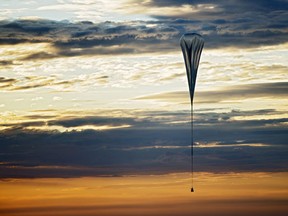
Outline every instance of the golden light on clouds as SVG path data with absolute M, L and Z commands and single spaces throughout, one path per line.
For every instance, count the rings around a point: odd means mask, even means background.
M 0 45 L 2 46 L 0 50 L 1 60 L 7 60 L 5 61 L 14 60 L 16 65 L 18 61 L 21 61 L 27 57 L 27 56 L 32 54 L 36 52 L 39 53 L 44 52 L 48 52 L 54 51 L 54 50 L 49 43 L 33 43 L 35 44 L 27 43 L 20 43 L 22 44 L 17 44 L 12 46 L 10 45 L 4 45 L 6 46 Z
M 98 125 L 100 126 L 92 125 L 86 125 L 73 127 L 55 126 L 50 126 L 47 125 L 43 126 L 31 126 L 25 127 L 29 130 L 49 131 L 51 131 L 66 132 L 76 131 L 93 130 L 97 131 L 108 130 L 116 129 L 127 128 L 131 127 L 131 125 L 120 125 L 116 126 L 110 125 Z M 1 131 L 1 127 L 0 129 Z

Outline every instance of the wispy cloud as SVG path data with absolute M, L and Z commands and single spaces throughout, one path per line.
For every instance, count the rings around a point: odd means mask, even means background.
M 64 80 L 60 77 L 56 75 L 44 76 L 30 76 L 20 77 L 16 79 L 12 78 L 0 77 L 0 91 L 11 91 L 32 90 L 37 88 L 41 88 L 45 87 L 47 88 L 56 90 L 57 89 L 62 89 L 63 91 L 67 91 L 71 90 L 75 91 L 74 87 L 78 85 L 83 86 L 91 84 L 89 83 L 94 83 L 106 84 L 108 81 L 109 77 L 107 76 L 100 76 L 93 74 L 81 77 L 72 78 L 69 80 Z M 55 100 L 59 100 L 58 96 Z
M 284 82 L 277 83 L 267 83 L 251 84 L 234 86 L 226 87 L 222 89 L 216 89 L 212 91 L 201 91 L 197 92 L 196 103 L 216 103 L 228 101 L 240 101 L 244 99 L 249 100 L 247 99 L 260 98 L 281 98 L 285 99 L 287 95 L 288 87 L 288 83 Z M 188 91 L 178 91 L 174 92 L 167 92 L 135 98 L 137 100 L 156 100 L 173 102 L 182 103 L 189 103 L 189 95 Z

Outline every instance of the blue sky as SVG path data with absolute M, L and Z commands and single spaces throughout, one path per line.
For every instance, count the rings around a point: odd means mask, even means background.
M 189 171 L 190 135 L 188 86 L 179 41 L 182 34 L 188 32 L 196 32 L 203 35 L 205 44 L 200 63 L 195 96 L 195 169 L 199 171 L 221 172 L 226 171 L 287 171 L 287 119 L 288 93 L 287 60 L 288 52 L 287 1 L 211 1 L 207 0 L 185 1 L 166 1 L 156 0 L 144 1 L 124 0 L 118 1 L 71 0 L 47 1 L 0 1 L 0 89 L 1 93 L 0 110 L 0 145 L 1 159 L 0 163 L 1 177 L 46 176 L 52 177 L 110 175 L 182 172 Z

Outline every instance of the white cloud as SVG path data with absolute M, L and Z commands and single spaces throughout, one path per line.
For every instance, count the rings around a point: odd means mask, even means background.
M 30 100 L 35 101 L 43 100 L 43 97 L 42 97 L 36 96 L 38 97 L 35 97 Z
M 54 96 L 53 99 L 53 101 L 58 101 L 62 100 L 62 98 L 57 96 Z
M 148 19 L 147 16 L 140 15 L 136 15 L 131 13 L 126 13 L 131 9 L 131 5 L 129 5 L 129 0 L 114 1 L 94 0 L 85 0 L 81 1 L 75 0 L 62 0 L 57 3 L 45 5 L 39 7 L 36 9 L 43 12 L 50 11 L 60 11 L 70 15 L 72 20 L 87 20 L 96 22 L 107 21 L 107 20 L 111 21 L 115 21 L 134 20 L 138 18 L 144 18 Z

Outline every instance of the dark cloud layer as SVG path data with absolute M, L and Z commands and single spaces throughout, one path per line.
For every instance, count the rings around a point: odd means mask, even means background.
M 288 14 L 288 1 L 265 1 L 205 1 L 201 0 L 195 1 L 159 1 L 155 0 L 146 4 L 142 4 L 142 7 L 164 7 L 180 7 L 186 4 L 198 9 L 187 14 L 180 13 L 172 16 L 168 14 L 164 16 L 154 15 L 155 21 L 113 22 L 94 23 L 87 21 L 72 23 L 65 21 L 39 20 L 28 20 L 0 21 L 0 45 L 10 44 L 11 45 L 23 43 L 37 43 L 44 42 L 49 43 L 53 49 L 48 51 L 34 52 L 27 56 L 22 58 L 22 60 L 30 60 L 77 56 L 84 55 L 98 55 L 164 52 L 179 50 L 179 39 L 183 33 L 192 31 L 200 33 L 204 36 L 206 42 L 205 48 L 235 47 L 240 48 L 255 47 L 269 45 L 277 45 L 287 42 L 288 34 L 287 16 Z M 13 62 L 5 61 L 0 61 L 0 65 L 6 65 Z M 205 5 L 214 7 L 208 10 Z
M 180 112 L 148 112 L 141 114 L 148 117 L 140 119 L 136 118 L 89 117 L 79 118 L 79 117 L 48 121 L 26 122 L 20 125 L 8 125 L 12 128 L 1 132 L 0 138 L 1 162 L 0 169 L 1 177 L 61 177 L 107 175 L 162 173 L 189 171 L 190 142 L 189 111 Z M 246 112 L 234 111 L 224 113 L 217 113 L 208 111 L 195 113 L 195 140 L 207 148 L 195 147 L 196 170 L 217 172 L 232 171 L 287 171 L 287 127 L 282 126 L 288 123 L 286 118 L 258 120 L 234 120 L 235 117 L 244 116 L 282 114 L 275 110 L 258 110 Z M 43 126 L 47 123 L 51 125 L 58 125 L 68 127 L 90 125 L 101 125 L 105 124 L 114 125 L 130 124 L 131 128 L 126 128 L 102 131 L 89 130 L 65 132 L 28 130 L 27 127 L 34 126 Z M 260 144 L 265 146 L 256 146 L 252 144 Z
M 196 7 L 200 5 L 213 5 L 220 8 L 225 11 L 233 13 L 236 11 L 240 12 L 247 11 L 256 11 L 267 12 L 277 10 L 288 10 L 288 1 L 286 0 L 257 0 L 253 1 L 245 0 L 240 1 L 236 0 L 232 0 L 228 1 L 224 0 L 216 0 L 218 1 L 210 0 L 153 0 L 146 3 L 146 4 L 150 6 L 165 7 L 177 6 L 190 5 Z

